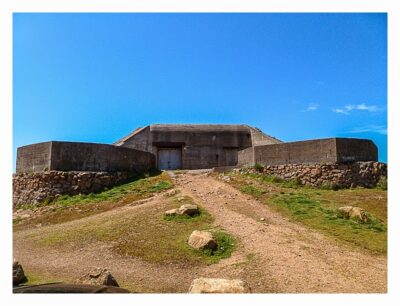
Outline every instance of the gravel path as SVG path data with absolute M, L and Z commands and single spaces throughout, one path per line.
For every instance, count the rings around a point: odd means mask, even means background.
M 118 281 L 129 289 L 140 292 L 186 292 L 194 278 L 201 277 L 241 278 L 248 282 L 253 292 L 324 293 L 344 292 L 348 293 L 375 292 L 383 293 L 387 291 L 387 263 L 386 256 L 380 255 L 375 256 L 358 249 L 345 246 L 316 232 L 290 221 L 248 196 L 241 193 L 227 184 L 211 177 L 205 172 L 193 173 L 189 172 L 172 176 L 177 189 L 184 195 L 188 195 L 215 217 L 215 224 L 239 238 L 239 246 L 232 256 L 213 265 L 194 266 L 149 264 L 139 259 L 127 258 L 113 254 L 107 245 L 98 243 L 76 250 L 72 248 L 67 252 L 63 250 L 37 248 L 29 239 L 29 235 L 38 231 L 50 231 L 55 227 L 60 228 L 67 227 L 74 223 L 79 224 L 92 220 L 132 213 L 146 206 L 162 206 L 165 199 L 161 194 L 134 206 L 127 206 L 96 215 L 62 224 L 14 233 L 14 257 L 22 263 L 25 270 L 32 270 L 50 277 L 70 281 L 86 273 L 89 267 L 105 267 L 112 271 Z

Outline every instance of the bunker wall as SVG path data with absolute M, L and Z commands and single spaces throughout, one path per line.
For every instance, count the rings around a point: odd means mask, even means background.
M 29 172 L 37 172 L 46 171 L 50 170 L 51 158 L 51 142 L 43 142 L 41 143 L 33 144 L 27 146 L 17 148 L 16 173 Z
M 377 147 L 371 140 L 363 139 L 353 139 L 337 138 L 336 141 L 337 158 L 337 162 L 342 162 L 365 161 L 378 161 L 378 151 Z
M 240 151 L 238 155 L 238 165 L 245 166 L 252 166 L 256 164 L 267 165 L 296 164 L 325 163 L 341 163 L 361 161 L 377 161 L 377 148 L 371 140 L 362 139 L 340 138 L 330 138 L 328 139 L 322 139 L 292 142 L 259 146 L 255 146 L 253 150 L 247 149 Z
M 319 140 L 315 140 L 294 142 L 260 146 L 254 147 L 254 162 L 264 165 L 266 164 L 271 165 L 286 164 L 309 163 L 320 162 L 333 163 L 337 161 L 336 150 L 336 143 L 335 139 L 321 139 Z
M 42 143 L 19 148 L 17 154 L 17 173 L 26 173 L 39 172 L 48 170 L 69 171 L 85 171 L 114 172 L 119 171 L 140 173 L 155 167 L 155 156 L 150 153 L 132 149 L 103 144 L 53 141 L 54 142 Z

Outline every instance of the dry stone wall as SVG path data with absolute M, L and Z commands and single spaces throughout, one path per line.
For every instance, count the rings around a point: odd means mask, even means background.
M 46 200 L 51 200 L 61 195 L 67 195 L 86 194 L 98 192 L 102 190 L 106 187 L 110 187 L 123 182 L 136 175 L 135 173 L 125 172 L 88 172 L 72 171 L 68 172 L 58 171 L 45 171 L 47 172 L 29 173 L 21 173 L 13 175 L 13 205 L 16 206 L 24 204 L 37 204 Z
M 387 164 L 378 162 L 357 162 L 349 164 L 328 163 L 318 164 L 296 164 L 274 165 L 267 165 L 260 169 L 264 174 L 279 177 L 286 180 L 295 180 L 304 185 L 308 185 L 318 187 L 325 184 L 338 187 L 338 188 L 361 187 L 371 188 L 376 186 L 381 177 L 387 177 Z M 255 172 L 255 168 L 249 168 L 243 171 Z

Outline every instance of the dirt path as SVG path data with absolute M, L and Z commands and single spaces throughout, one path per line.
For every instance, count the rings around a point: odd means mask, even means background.
M 27 259 L 24 267 L 50 275 L 62 277 L 66 280 L 73 279 L 87 272 L 88 266 L 108 267 L 121 283 L 133 283 L 132 287 L 139 291 L 168 292 L 186 292 L 193 278 L 200 277 L 241 278 L 247 281 L 255 292 L 386 292 L 387 265 L 386 256 L 373 256 L 362 251 L 344 246 L 313 231 L 291 222 L 250 197 L 241 193 L 227 184 L 217 180 L 204 173 L 189 174 L 172 175 L 177 188 L 182 194 L 191 196 L 215 218 L 215 225 L 221 227 L 238 238 L 240 242 L 238 249 L 231 257 L 211 266 L 190 267 L 175 265 L 160 265 L 147 263 L 139 259 L 125 258 L 111 253 L 109 246 L 102 244 L 91 245 L 79 250 L 72 249 L 67 254 L 56 250 L 40 250 L 29 244 L 26 239 L 33 230 L 17 232 L 14 236 L 14 256 L 20 260 Z M 136 206 L 127 206 L 86 218 L 52 226 L 56 227 L 67 227 L 73 222 L 83 223 L 98 218 L 120 214 L 132 213 L 144 206 L 162 207 L 163 199 L 162 195 L 158 195 Z M 265 218 L 266 222 L 259 222 L 260 218 Z M 43 230 L 52 230 L 50 226 Z

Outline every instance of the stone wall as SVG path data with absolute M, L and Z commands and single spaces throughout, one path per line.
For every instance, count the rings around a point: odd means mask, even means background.
M 37 204 L 47 199 L 51 200 L 63 194 L 74 195 L 81 193 L 86 194 L 102 191 L 105 187 L 110 187 L 126 181 L 136 175 L 135 173 L 123 172 L 116 172 L 112 173 L 102 172 L 83 172 L 73 171 L 69 172 L 57 171 L 47 171 L 36 173 L 22 173 L 13 175 L 13 205 L 16 206 L 23 204 Z
M 387 164 L 378 162 L 356 162 L 351 164 L 340 164 L 336 163 L 320 164 L 299 164 L 269 165 L 265 166 L 262 170 L 263 174 L 279 177 L 286 180 L 295 180 L 304 185 L 308 185 L 318 187 L 322 185 L 329 185 L 333 187 L 343 188 L 356 187 L 366 187 L 368 188 L 375 187 L 381 177 L 387 177 Z M 253 167 L 243 171 L 255 172 L 257 171 Z

